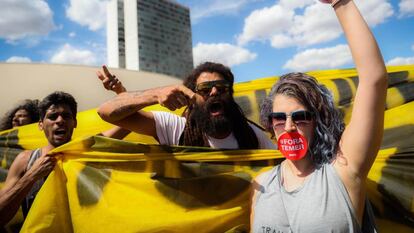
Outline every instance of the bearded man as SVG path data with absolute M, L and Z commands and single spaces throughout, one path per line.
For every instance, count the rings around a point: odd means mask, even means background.
M 275 145 L 260 128 L 246 118 L 238 104 L 233 99 L 233 89 L 234 77 L 230 69 L 219 63 L 206 62 L 196 67 L 193 71 L 184 81 L 183 85 L 175 85 L 146 90 L 139 92 L 130 92 L 122 93 L 100 106 L 98 112 L 102 119 L 108 122 L 141 134 L 152 136 L 162 145 L 203 146 L 224 149 L 276 149 Z M 181 117 L 171 113 L 158 111 L 146 112 L 141 109 L 155 104 L 159 104 L 173 111 L 182 107 L 187 106 Z M 107 78 L 112 76 L 106 68 L 103 73 Z

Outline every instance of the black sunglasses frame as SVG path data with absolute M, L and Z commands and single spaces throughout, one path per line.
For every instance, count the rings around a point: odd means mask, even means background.
M 299 111 L 294 111 L 289 114 L 287 114 L 283 112 L 273 112 L 269 114 L 268 118 L 271 123 L 273 119 L 281 121 L 286 121 L 288 116 L 290 116 L 293 122 L 302 121 L 311 121 L 313 118 L 313 113 L 306 110 L 297 110 Z
M 224 80 L 218 80 L 214 81 L 210 81 L 204 82 L 197 84 L 196 89 L 195 87 L 195 92 L 200 94 L 202 95 L 206 95 L 210 93 L 213 87 L 215 87 L 221 92 L 230 89 L 231 85 L 228 81 Z

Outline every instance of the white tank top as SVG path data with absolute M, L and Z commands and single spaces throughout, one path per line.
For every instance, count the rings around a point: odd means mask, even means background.
M 252 232 L 259 233 L 269 233 L 304 232 L 308 233 L 331 232 L 341 232 L 345 233 L 360 232 L 376 232 L 373 214 L 368 199 L 365 202 L 364 216 L 362 230 L 359 225 L 350 199 L 344 185 L 331 164 L 324 164 L 313 172 L 305 181 L 301 187 L 288 193 L 281 184 L 280 165 L 265 173 L 261 179 L 262 183 L 256 195 L 256 202 L 254 206 L 254 217 L 252 225 Z

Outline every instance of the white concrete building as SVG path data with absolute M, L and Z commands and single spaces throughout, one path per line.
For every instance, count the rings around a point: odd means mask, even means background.
M 183 78 L 193 69 L 192 42 L 190 16 L 189 8 L 181 5 L 171 0 L 113 0 L 108 3 L 107 16 L 107 43 L 108 65 L 112 67 L 161 73 L 176 77 Z

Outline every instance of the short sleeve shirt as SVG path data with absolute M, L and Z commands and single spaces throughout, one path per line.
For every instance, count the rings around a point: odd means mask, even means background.
M 186 118 L 171 113 L 159 111 L 155 111 L 151 113 L 153 113 L 156 127 L 156 131 L 158 139 L 160 144 L 165 145 L 179 145 L 179 141 L 180 137 L 184 130 L 186 122 Z M 213 148 L 228 149 L 235 149 L 239 148 L 237 141 L 232 132 L 230 135 L 225 138 L 221 139 L 206 136 L 210 146 Z M 277 147 L 263 131 L 254 125 L 249 123 L 250 127 L 252 128 L 256 135 L 258 139 L 259 145 L 259 149 L 277 149 Z

